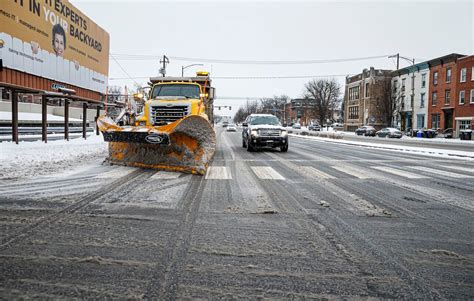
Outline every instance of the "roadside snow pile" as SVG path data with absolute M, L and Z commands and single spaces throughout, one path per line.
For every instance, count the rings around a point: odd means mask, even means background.
M 318 137 L 313 137 L 300 135 L 290 134 L 291 136 L 298 137 L 305 139 L 310 139 L 327 142 L 337 143 L 364 147 L 378 149 L 401 152 L 408 152 L 423 155 L 436 157 L 451 158 L 456 158 L 456 157 L 470 160 L 474 160 L 474 151 L 471 152 L 454 150 L 444 149 L 439 149 L 432 147 L 417 147 L 400 145 L 386 144 L 382 144 L 374 142 L 362 142 L 342 140 L 338 140 L 337 142 L 333 139 Z
M 290 135 L 292 133 L 296 135 L 320 137 L 334 139 L 341 139 L 343 138 L 343 134 L 342 132 L 330 131 L 315 131 L 301 130 L 297 131 L 293 130 L 289 130 Z
M 91 135 L 87 140 L 81 138 L 68 141 L 63 140 L 53 141 L 46 143 L 40 141 L 30 142 L 21 142 L 18 144 L 11 142 L 4 142 L 0 143 L 0 180 L 12 180 L 20 178 L 48 174 L 66 170 L 76 166 L 82 165 L 93 160 L 99 160 L 106 157 L 107 153 L 107 143 L 103 141 L 102 136 Z

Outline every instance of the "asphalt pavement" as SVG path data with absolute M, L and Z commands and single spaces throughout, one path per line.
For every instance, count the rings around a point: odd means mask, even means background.
M 0 183 L 0 295 L 2 299 L 37 298 L 205 299 L 265 298 L 286 299 L 361 298 L 445 299 L 474 299 L 474 232 L 473 222 L 474 162 L 460 159 L 435 159 L 418 155 L 291 137 L 288 153 L 271 150 L 248 152 L 242 147 L 240 132 L 226 132 L 218 128 L 218 149 L 206 176 L 200 176 L 104 165 L 99 161 L 87 162 L 75 172 Z

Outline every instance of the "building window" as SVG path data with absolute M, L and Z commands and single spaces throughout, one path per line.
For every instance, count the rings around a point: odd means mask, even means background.
M 425 93 L 421 93 L 420 98 L 421 96 L 420 101 L 420 108 L 422 108 L 426 105 L 424 105 L 425 103 Z
M 470 103 L 473 104 L 474 104 L 474 89 L 471 89 L 470 94 Z
M 401 96 L 401 110 L 403 111 L 405 108 L 405 96 Z
M 438 81 L 438 72 L 434 72 L 433 75 L 433 84 L 436 85 L 437 85 Z
M 463 90 L 459 92 L 459 104 L 464 104 L 465 102 L 465 91 Z
M 366 83 L 365 86 L 365 97 L 368 98 L 369 96 L 369 83 Z
M 474 81 L 474 65 L 471 69 L 471 80 Z
M 402 79 L 402 83 L 401 90 L 402 92 L 405 91 L 405 83 L 406 79 Z
M 437 92 L 433 92 L 432 95 L 432 106 L 436 106 L 437 104 Z
M 447 68 L 446 73 L 446 83 L 452 82 L 451 81 L 451 68 Z
M 349 100 L 352 100 L 359 99 L 359 86 L 354 86 L 356 87 L 349 88 Z
M 471 128 L 471 120 L 460 120 L 459 123 L 459 129 L 462 130 L 470 130 Z
M 436 129 L 440 128 L 440 114 L 432 114 L 432 118 L 431 118 L 432 123 L 431 125 L 432 129 Z
M 426 74 L 422 74 L 421 83 L 421 87 L 424 88 L 425 88 L 426 84 Z
M 417 114 L 417 129 L 419 129 L 424 128 L 424 124 L 425 116 L 424 114 Z
M 445 90 L 445 105 L 449 105 L 450 103 L 450 90 Z
M 462 68 L 460 74 L 460 82 L 466 82 L 467 73 L 467 69 L 466 68 Z
M 358 115 L 359 109 L 359 107 L 357 106 L 352 106 L 348 108 L 349 110 L 349 115 L 348 119 L 359 119 L 359 113 Z

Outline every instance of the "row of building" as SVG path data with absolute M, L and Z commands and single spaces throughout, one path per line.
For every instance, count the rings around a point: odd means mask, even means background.
M 379 128 L 389 126 L 398 128 L 404 131 L 410 129 L 434 129 L 438 130 L 453 129 L 454 135 L 458 136 L 461 130 L 474 129 L 474 55 L 449 54 L 445 56 L 437 58 L 396 70 L 365 69 L 362 73 L 346 78 L 344 101 L 344 130 L 353 131 L 362 125 L 370 125 Z

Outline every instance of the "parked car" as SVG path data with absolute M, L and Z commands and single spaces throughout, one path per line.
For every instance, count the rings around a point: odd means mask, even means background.
M 375 136 L 376 132 L 375 128 L 372 126 L 363 126 L 357 129 L 356 129 L 355 133 L 358 135 L 371 136 Z
M 308 130 L 313 131 L 320 131 L 321 129 L 319 125 L 320 124 L 312 124 L 308 126 Z
M 226 131 L 229 132 L 236 132 L 237 130 L 236 126 L 233 124 L 228 124 L 227 127 Z
M 384 128 L 376 132 L 376 135 L 379 137 L 398 138 L 401 138 L 402 136 L 402 132 L 395 128 Z
M 443 130 L 439 129 L 437 133 L 436 137 L 447 138 L 453 138 L 453 129 L 451 128 L 450 128 Z
M 301 125 L 298 123 L 296 123 L 292 125 L 292 128 L 297 129 L 301 129 Z
M 282 127 L 277 117 L 270 114 L 252 114 L 248 116 L 243 124 L 242 139 L 242 147 L 246 147 L 249 152 L 258 147 L 279 147 L 282 152 L 288 152 L 288 133 L 286 129 Z

